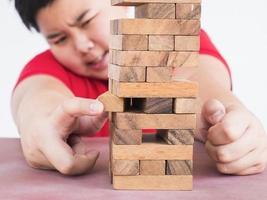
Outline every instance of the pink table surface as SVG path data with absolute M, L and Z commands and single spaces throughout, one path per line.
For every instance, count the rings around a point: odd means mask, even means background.
M 93 171 L 87 175 L 72 177 L 65 176 L 53 171 L 46 171 L 33 169 L 28 167 L 23 157 L 18 139 L 0 139 L 0 199 L 17 199 L 28 200 L 33 199 L 52 200 L 66 200 L 105 199 L 128 199 L 132 200 L 137 199 L 180 199 L 184 200 L 189 199 L 200 200 L 198 199 L 213 200 L 228 200 L 232 199 L 245 200 L 253 200 L 251 199 L 263 200 L 267 200 L 267 172 L 258 175 L 248 176 L 230 176 L 222 175 L 217 172 L 213 163 L 206 154 L 202 144 L 196 142 L 194 150 L 194 187 L 193 191 L 127 191 L 113 190 L 108 173 L 108 138 L 93 138 L 88 141 L 93 148 L 100 150 L 101 154 L 99 159 Z

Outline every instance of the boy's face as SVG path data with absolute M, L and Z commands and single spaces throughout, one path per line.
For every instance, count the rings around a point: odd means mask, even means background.
M 40 10 L 36 16 L 36 20 L 41 33 L 45 36 L 50 46 L 52 52 L 58 61 L 70 70 L 80 75 L 101 79 L 107 79 L 108 58 L 109 24 L 109 19 L 112 17 L 125 17 L 127 11 L 123 8 L 111 8 L 115 10 L 116 16 L 112 16 L 110 2 L 110 0 L 55 0 L 52 4 Z

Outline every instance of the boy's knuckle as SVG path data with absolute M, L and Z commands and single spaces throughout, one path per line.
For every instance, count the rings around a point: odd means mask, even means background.
M 225 164 L 217 163 L 216 166 L 218 171 L 224 174 L 230 174 L 230 172 L 228 168 Z
M 223 162 L 230 162 L 231 160 L 231 156 L 223 149 L 218 149 L 216 152 L 216 157 L 218 161 Z
M 266 168 L 266 163 L 262 162 L 263 163 L 259 163 L 256 167 L 256 171 L 260 173 L 264 171 Z
M 226 138 L 229 142 L 232 142 L 236 140 L 236 135 L 234 129 L 233 131 L 233 126 L 228 122 L 223 122 L 222 125 L 222 129 Z

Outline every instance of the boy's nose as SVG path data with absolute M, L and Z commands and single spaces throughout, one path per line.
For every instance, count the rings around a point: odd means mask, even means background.
M 90 40 L 90 39 L 85 36 L 81 36 L 75 40 L 75 46 L 77 51 L 84 54 L 89 52 L 89 51 L 95 47 L 95 46 L 94 42 Z

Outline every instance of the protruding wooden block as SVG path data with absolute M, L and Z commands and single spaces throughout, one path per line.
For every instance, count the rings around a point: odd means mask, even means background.
M 144 142 L 140 145 L 117 145 L 113 144 L 113 159 L 124 160 L 178 160 L 192 160 L 193 150 L 193 146 L 191 145 L 170 145 L 162 143 L 150 143 Z
M 162 35 L 150 35 L 149 38 L 149 43 L 148 41 L 149 47 L 147 48 L 151 51 L 172 51 L 174 50 L 174 46 L 175 42 L 174 41 L 174 36 L 172 36 L 166 35 L 168 36 Z
M 198 20 L 189 20 L 167 19 L 117 19 L 111 21 L 111 34 L 114 35 L 134 34 L 141 35 L 199 35 L 200 29 L 200 21 Z
M 111 4 L 114 6 L 137 6 L 141 4 L 154 3 L 201 3 L 201 0 L 111 0 Z
M 113 185 L 114 189 L 137 190 L 192 190 L 193 184 L 193 177 L 190 175 L 170 175 L 148 176 L 144 176 L 138 175 L 140 176 L 115 176 L 113 177 L 114 181 Z
M 180 97 L 189 98 L 193 98 L 197 97 L 198 93 L 198 83 L 194 82 L 186 81 L 181 81 L 166 83 L 122 83 L 114 80 L 112 81 L 113 87 L 113 94 L 119 96 L 119 97 L 138 98 L 155 98 L 153 97 L 160 98 L 176 98 Z
M 176 14 L 175 9 L 175 4 L 159 3 L 155 3 L 153 4 L 143 4 L 135 8 L 135 17 L 138 18 L 157 19 L 175 19 Z
M 142 67 L 146 66 L 149 67 L 197 67 L 199 63 L 199 56 L 198 52 L 179 52 L 157 51 L 122 51 L 112 50 L 111 53 L 110 58 L 110 62 L 113 64 L 121 66 L 127 66 L 131 67 L 133 66 L 138 67 Z
M 167 164 L 166 171 L 167 175 L 192 175 L 192 174 L 193 169 L 192 160 L 167 160 Z
M 146 70 L 147 70 L 146 75 L 146 82 L 157 83 L 171 82 L 172 81 L 173 73 L 173 68 L 171 67 L 147 67 Z
M 140 98 L 142 99 L 137 99 L 138 103 L 139 101 L 140 107 L 140 111 L 145 112 L 143 113 L 154 114 L 168 114 L 173 113 L 173 99 L 171 98 Z M 136 100 L 136 99 L 133 99 L 133 101 Z
M 175 36 L 175 50 L 178 51 L 196 51 L 198 52 L 200 48 L 200 40 L 199 36 Z
M 133 129 L 137 130 L 142 129 L 196 129 L 196 115 L 194 114 L 183 114 L 185 115 L 179 114 L 181 115 L 173 114 L 152 114 L 132 113 L 113 113 L 112 117 L 114 121 L 114 125 L 119 129 Z
M 113 175 L 123 175 L 134 176 L 139 175 L 139 160 L 114 160 L 113 163 Z
M 165 175 L 166 161 L 164 160 L 141 160 L 140 163 L 140 175 Z
M 117 65 L 109 64 L 108 73 L 109 78 L 113 79 L 120 82 L 145 82 L 146 76 L 146 68 L 144 67 L 122 67 Z
M 174 145 L 193 145 L 194 141 L 194 130 L 186 129 L 188 130 L 171 129 L 169 130 L 158 130 L 157 135 L 158 136 L 162 138 L 167 144 Z
M 110 92 L 109 91 L 104 93 L 97 98 L 100 102 L 102 102 L 104 106 L 104 110 L 110 112 L 123 112 L 124 110 L 124 99 L 114 95 Z
M 121 145 L 140 145 L 142 142 L 142 130 L 130 130 L 118 129 L 111 123 L 110 122 L 111 132 L 112 130 L 113 140 L 114 144 Z
M 197 3 L 198 4 L 191 4 L 185 3 L 187 4 L 176 4 L 176 18 L 179 19 L 189 19 L 187 20 L 194 19 L 200 19 L 201 15 L 201 4 Z
M 182 114 L 187 113 L 196 113 L 197 111 L 197 99 L 195 98 L 176 98 L 174 101 L 174 113 Z
M 140 51 L 144 51 L 148 50 L 148 36 L 146 35 L 111 35 L 110 44 L 110 49 L 121 50 L 127 50 Z

